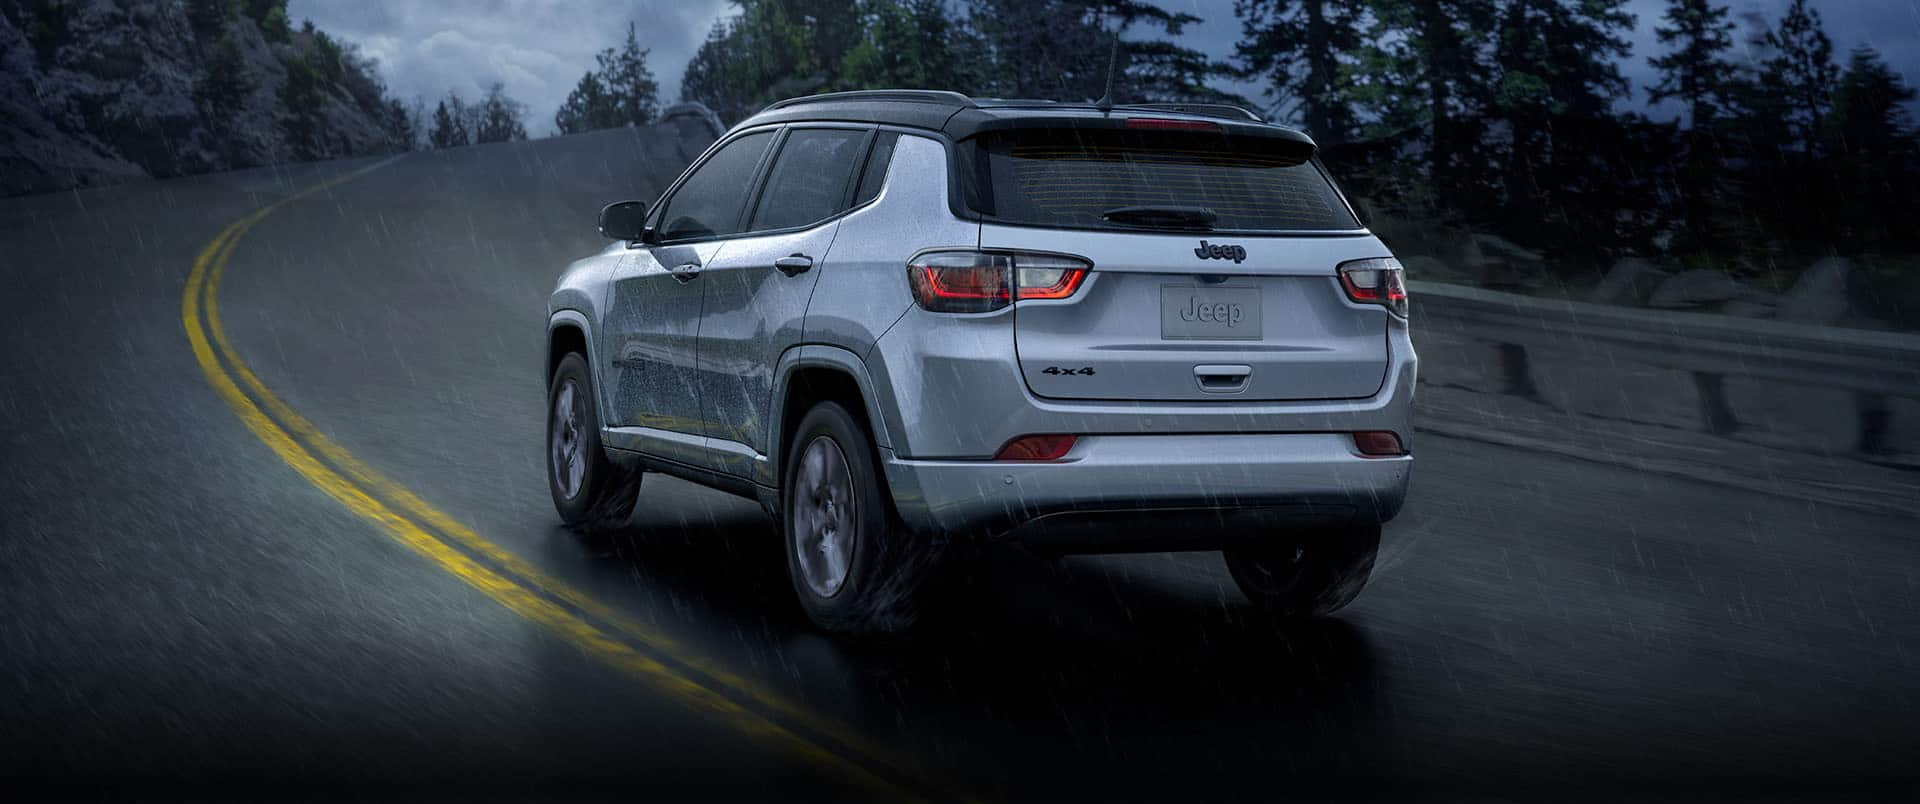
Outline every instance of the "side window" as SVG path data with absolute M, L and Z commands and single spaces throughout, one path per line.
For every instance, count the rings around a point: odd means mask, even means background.
M 660 220 L 658 236 L 663 241 L 710 237 L 737 233 L 746 193 L 754 170 L 772 139 L 773 131 L 752 133 L 733 141 L 717 152 L 690 175 L 669 200 Z
M 876 198 L 884 184 L 891 157 L 900 135 L 896 132 L 881 132 L 873 147 L 862 174 L 853 206 L 859 206 Z
M 855 165 L 863 154 L 867 131 L 838 129 L 794 129 L 789 135 L 774 163 L 750 228 L 757 231 L 802 226 L 822 220 L 841 211 Z

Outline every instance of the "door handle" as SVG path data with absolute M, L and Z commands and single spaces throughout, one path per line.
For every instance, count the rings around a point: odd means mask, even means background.
M 672 276 L 678 281 L 683 284 L 687 283 L 698 277 L 701 269 L 701 265 L 697 263 L 687 263 L 675 267 L 671 269 Z
M 789 277 L 808 271 L 813 267 L 814 262 L 811 257 L 800 253 L 796 253 L 789 256 L 776 259 L 774 267 Z

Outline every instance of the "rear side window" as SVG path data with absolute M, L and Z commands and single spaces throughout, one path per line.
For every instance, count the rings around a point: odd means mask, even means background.
M 750 228 L 756 231 L 798 227 L 821 221 L 842 211 L 855 166 L 864 154 L 867 132 L 863 130 L 827 129 L 796 129 L 791 132 L 777 156 Z
M 892 154 L 900 136 L 899 132 L 880 132 L 877 138 L 862 174 L 853 206 L 858 206 L 866 203 L 877 197 L 885 181 Z
M 773 136 L 772 132 L 756 132 L 736 139 L 717 152 L 692 173 L 669 200 L 660 220 L 659 235 L 663 241 L 694 239 L 735 234 L 738 230 L 748 184 Z
M 1310 147 L 1264 138 L 1231 138 L 1219 132 L 1177 132 L 1056 129 L 1002 132 L 977 139 L 972 200 L 977 212 L 999 222 L 1072 228 L 1135 228 L 1105 220 L 1106 212 L 1127 207 L 1202 208 L 1214 214 L 1212 229 L 1234 231 L 1334 231 L 1358 229 L 1359 225 L 1329 181 L 1311 161 Z

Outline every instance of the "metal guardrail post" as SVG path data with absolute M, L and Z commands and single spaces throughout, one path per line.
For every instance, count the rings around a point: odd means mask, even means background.
M 1702 420 L 1706 431 L 1715 435 L 1730 435 L 1738 431 L 1740 425 L 1728 399 L 1724 385 L 1724 376 L 1718 373 L 1696 371 L 1691 374 L 1696 388 Z
M 1888 397 L 1884 394 L 1870 393 L 1855 393 L 1855 400 L 1859 418 L 1857 450 L 1865 455 L 1888 455 L 1894 450 L 1886 441 L 1891 415 Z
M 1525 346 L 1514 343 L 1503 342 L 1497 344 L 1506 394 L 1537 401 L 1541 398 L 1540 392 L 1532 377 L 1529 358 Z

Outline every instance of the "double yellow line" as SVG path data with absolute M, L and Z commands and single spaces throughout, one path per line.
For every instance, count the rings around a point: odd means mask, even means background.
M 236 220 L 205 246 L 194 261 L 182 301 L 181 317 L 194 355 L 210 385 L 252 433 L 308 481 L 394 539 L 516 613 L 547 628 L 587 652 L 729 726 L 766 741 L 861 788 L 892 797 L 907 795 L 901 763 L 888 759 L 889 752 L 832 721 L 805 710 L 687 650 L 665 636 L 539 570 L 460 523 L 354 457 L 272 393 L 239 356 L 223 328 L 217 301 L 219 283 L 239 241 L 254 225 L 285 205 L 384 167 L 395 157 L 308 187 Z

